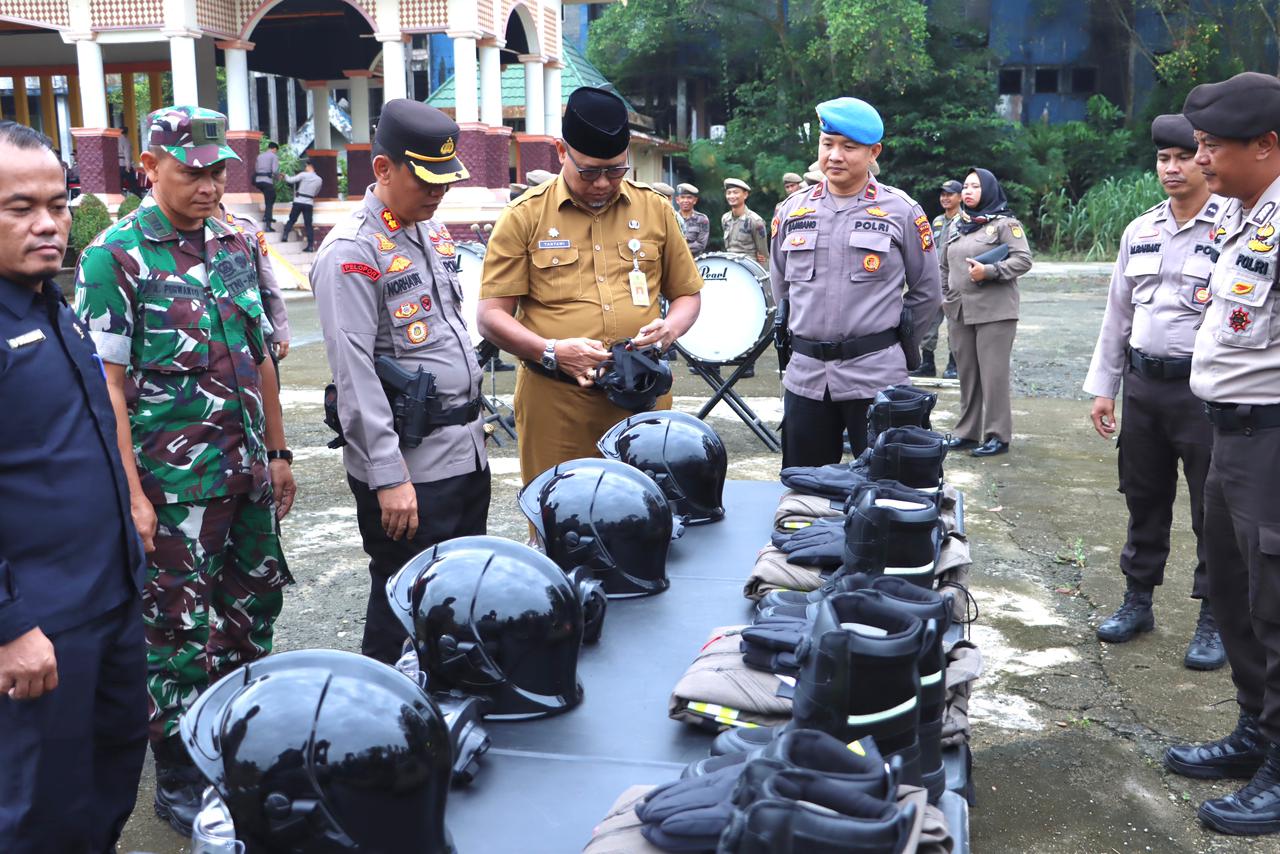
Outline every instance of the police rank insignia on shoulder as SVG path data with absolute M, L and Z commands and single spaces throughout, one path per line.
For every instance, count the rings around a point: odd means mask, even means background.
M 1258 227 L 1255 232 L 1253 237 L 1247 241 L 1247 247 L 1254 252 L 1263 253 L 1268 253 L 1275 249 L 1276 243 L 1273 239 L 1276 233 L 1276 228 L 1272 223 L 1267 223 Z
M 378 251 L 385 254 L 386 253 L 394 252 L 397 248 L 396 243 L 392 241 L 385 235 L 380 232 L 375 232 L 374 239 Z
M 401 225 L 393 213 L 388 209 L 384 209 L 380 215 L 381 220 L 391 233 L 401 230 Z
M 356 262 L 346 262 L 341 264 L 341 270 L 344 274 L 355 273 L 364 276 L 373 282 L 377 282 L 381 277 L 381 273 L 376 269 L 367 264 Z
M 413 266 L 410 259 L 401 255 L 395 255 L 392 259 L 386 270 L 387 274 L 395 274 L 406 270 Z
M 798 218 L 811 213 L 817 213 L 816 209 L 801 206 L 792 211 L 788 214 L 788 218 Z
M 428 328 L 425 321 L 415 321 L 407 327 L 406 334 L 407 339 L 413 344 L 420 344 L 427 340 L 428 334 Z
M 873 216 L 880 217 L 884 217 L 888 216 L 888 212 L 878 206 L 867 208 L 866 212 Z

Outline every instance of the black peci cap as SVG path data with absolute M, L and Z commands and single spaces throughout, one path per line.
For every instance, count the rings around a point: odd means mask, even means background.
M 1194 138 L 1193 128 L 1187 117 L 1181 114 L 1165 114 L 1158 116 L 1153 120 L 1151 130 L 1152 140 L 1157 149 L 1174 148 L 1179 148 L 1195 152 L 1198 146 Z
M 601 159 L 613 158 L 627 150 L 630 140 L 627 106 L 618 96 L 602 89 L 590 87 L 580 87 L 569 96 L 562 122 L 562 136 L 565 143 L 576 151 L 588 156 Z
M 460 128 L 451 118 L 436 108 L 409 99 L 393 99 L 385 104 L 378 121 L 374 142 L 381 148 L 403 159 L 421 181 L 433 184 L 447 184 L 467 179 L 470 173 L 456 155 Z
M 1271 131 L 1280 131 L 1280 78 L 1256 72 L 1242 72 L 1225 81 L 1198 85 L 1187 95 L 1182 112 L 1194 128 L 1214 136 L 1236 139 L 1249 139 Z

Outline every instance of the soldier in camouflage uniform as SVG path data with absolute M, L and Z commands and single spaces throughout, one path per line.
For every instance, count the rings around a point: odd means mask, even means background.
M 227 160 L 236 156 L 225 144 L 225 116 L 195 107 L 169 107 L 151 114 L 148 149 L 141 159 L 154 188 L 139 208 L 100 235 L 81 255 L 76 281 L 76 310 L 89 329 L 104 362 L 123 456 L 137 461 L 128 471 L 132 514 L 149 556 L 147 582 L 143 595 L 147 645 L 150 736 L 156 763 L 156 811 L 179 831 L 189 834 L 203 784 L 177 738 L 177 717 L 212 680 L 271 651 L 273 623 L 282 606 L 282 588 L 291 581 L 281 549 L 277 522 L 290 508 L 295 490 L 285 443 L 274 366 L 267 358 L 254 244 L 220 217 Z

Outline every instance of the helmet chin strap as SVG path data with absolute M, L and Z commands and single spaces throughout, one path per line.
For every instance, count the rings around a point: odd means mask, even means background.
M 359 846 L 345 833 L 319 799 L 291 799 L 281 792 L 271 792 L 263 799 L 263 813 L 266 817 L 273 843 L 305 844 L 308 850 L 315 850 L 316 843 L 324 843 L 318 850 L 327 851 L 359 851 Z

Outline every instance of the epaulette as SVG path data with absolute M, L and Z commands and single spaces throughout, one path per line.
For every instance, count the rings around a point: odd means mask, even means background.
M 367 209 L 361 207 L 349 217 L 334 225 L 325 240 L 357 240 L 359 236 L 359 230 L 366 218 Z
M 551 180 L 523 192 L 521 196 L 507 203 L 506 209 L 512 209 L 526 203 L 532 199 L 539 197 L 547 192 L 554 186 L 556 182 Z
M 897 196 L 906 202 L 910 206 L 917 206 L 918 202 L 912 197 L 901 189 L 885 184 L 879 184 L 880 189 L 884 191 Z

